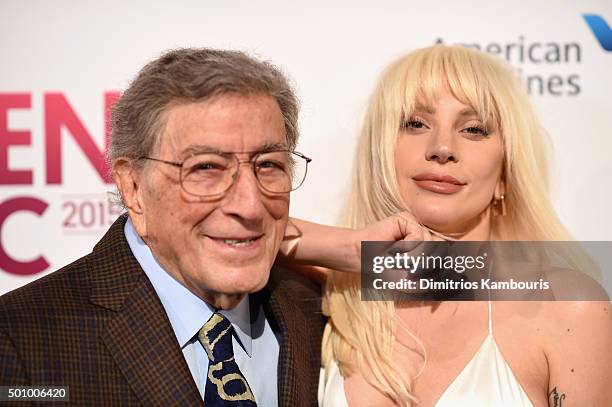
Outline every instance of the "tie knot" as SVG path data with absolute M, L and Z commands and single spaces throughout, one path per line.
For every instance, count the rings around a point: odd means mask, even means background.
M 204 325 L 199 332 L 198 339 L 205 349 L 208 355 L 209 360 L 215 363 L 232 359 L 234 356 L 232 341 L 232 326 L 228 319 L 219 313 L 215 312 L 211 317 Z

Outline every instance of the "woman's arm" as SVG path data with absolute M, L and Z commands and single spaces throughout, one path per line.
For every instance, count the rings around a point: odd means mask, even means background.
M 554 324 L 546 356 L 549 363 L 549 380 L 548 399 L 550 407 L 591 406 L 605 406 L 612 405 L 612 310 L 610 301 L 558 301 L 548 304 L 552 307 L 550 315 L 558 322 Z
M 315 266 L 323 268 L 345 271 L 359 271 L 359 251 L 356 243 L 359 238 L 357 230 L 346 228 L 323 225 L 294 218 L 290 218 L 279 252 L 281 263 L 293 266 Z
M 290 219 L 279 251 L 281 264 L 302 270 L 307 269 L 318 268 L 319 272 L 325 273 L 324 269 L 331 269 L 341 271 L 356 272 L 360 271 L 361 241 L 432 240 L 431 234 L 418 223 L 410 213 L 402 212 L 362 229 L 354 229 L 323 225 L 294 218 Z

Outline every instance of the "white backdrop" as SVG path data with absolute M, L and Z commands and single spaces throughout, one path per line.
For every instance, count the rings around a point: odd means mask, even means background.
M 608 212 L 612 198 L 609 178 L 612 173 L 612 53 L 604 50 L 582 16 L 596 13 L 612 24 L 612 1 L 510 1 L 461 0 L 456 2 L 399 0 L 366 1 L 356 0 L 331 2 L 314 0 L 298 4 L 284 1 L 235 1 L 217 2 L 200 0 L 171 2 L 133 1 L 52 1 L 1 0 L 0 11 L 0 294 L 33 280 L 89 252 L 118 212 L 107 204 L 105 192 L 114 189 L 103 182 L 92 162 L 100 159 L 105 137 L 105 101 L 124 89 L 140 67 L 170 47 L 199 46 L 239 49 L 269 60 L 282 67 L 293 80 L 302 103 L 300 150 L 314 159 L 304 186 L 292 195 L 291 215 L 334 224 L 347 189 L 356 135 L 366 102 L 381 68 L 403 53 L 438 42 L 475 45 L 509 60 L 520 72 L 544 127 L 550 132 L 554 149 L 552 159 L 553 200 L 560 215 L 577 240 L 612 240 L 612 220 Z

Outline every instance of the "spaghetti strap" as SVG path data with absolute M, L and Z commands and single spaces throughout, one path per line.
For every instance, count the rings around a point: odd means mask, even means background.
M 488 331 L 489 335 L 492 335 L 492 317 L 490 293 L 489 292 L 488 307 Z
M 492 335 L 492 315 L 491 296 L 491 292 L 489 288 L 488 293 L 488 331 L 489 335 Z M 493 266 L 493 262 L 492 259 L 488 270 L 488 278 L 491 278 L 491 271 Z

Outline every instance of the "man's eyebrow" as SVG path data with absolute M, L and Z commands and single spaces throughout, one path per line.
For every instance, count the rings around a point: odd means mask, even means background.
M 188 157 L 192 155 L 208 153 L 220 154 L 221 155 L 231 153 L 248 153 L 255 154 L 263 152 L 277 151 L 282 150 L 288 150 L 287 144 L 283 143 L 265 142 L 257 148 L 251 151 L 247 151 L 243 152 L 239 151 L 223 151 L 217 147 L 206 145 L 191 145 L 187 147 L 182 151 L 181 156 L 184 157 Z
M 207 153 L 212 153 L 221 154 L 224 152 L 216 147 L 205 145 L 190 145 L 182 151 L 181 156 L 186 157 L 193 155 Z
M 278 143 L 266 142 L 258 148 L 256 152 L 266 152 L 284 150 L 288 150 L 287 144 L 283 143 Z

